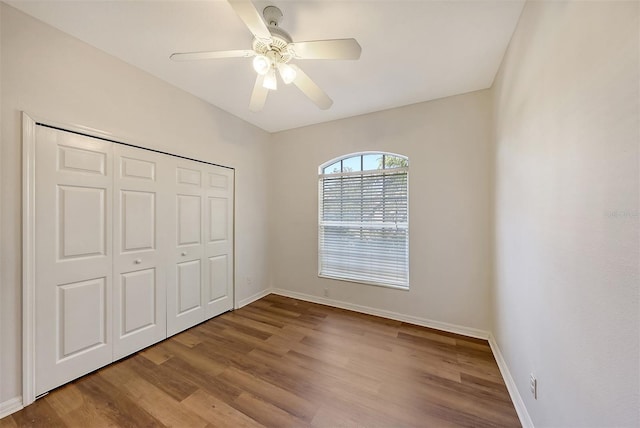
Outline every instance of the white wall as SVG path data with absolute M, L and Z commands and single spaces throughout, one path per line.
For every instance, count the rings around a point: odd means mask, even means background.
M 490 324 L 489 304 L 491 256 L 490 251 L 490 177 L 491 155 L 490 132 L 490 96 L 487 90 L 279 133 L 273 136 L 270 169 L 273 192 L 270 209 L 272 287 L 322 298 L 324 287 L 329 289 L 329 298 L 341 302 L 487 331 Z M 410 291 L 406 291 L 327 279 L 317 277 L 318 166 L 332 158 L 360 151 L 388 151 L 408 156 L 410 167 Z
M 527 2 L 494 87 L 496 162 L 494 333 L 535 426 L 609 427 L 640 426 L 639 374 L 639 172 L 639 39 L 638 2 L 607 2 Z M 536 372 L 539 384 L 539 399 L 534 401 L 528 389 L 529 372 Z
M 0 333 L 1 365 L 0 403 L 21 394 L 21 112 L 25 111 L 41 119 L 76 125 L 82 125 L 110 132 L 118 139 L 147 147 L 229 166 L 236 168 L 236 245 L 237 299 L 242 300 L 267 287 L 267 226 L 266 215 L 268 186 L 264 179 L 269 138 L 268 134 L 216 108 L 102 52 L 33 19 L 4 4 L 0 4 L 1 16 L 1 54 L 2 120 L 0 217 L 1 255 L 0 283 L 1 301 L 0 316 L 2 329 Z M 246 278 L 251 278 L 252 286 L 247 286 Z

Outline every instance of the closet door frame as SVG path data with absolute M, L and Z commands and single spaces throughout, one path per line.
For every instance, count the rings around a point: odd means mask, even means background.
M 114 144 L 120 144 L 179 158 L 185 157 L 152 149 L 145 148 L 143 144 L 124 137 L 117 136 L 105 131 L 89 127 L 59 123 L 34 116 L 23 111 L 22 116 L 22 367 L 22 406 L 25 407 L 36 400 L 36 335 L 35 291 L 36 287 L 35 277 L 36 267 L 36 214 L 35 164 L 36 150 L 36 126 L 41 125 L 105 140 Z M 235 290 L 235 281 L 233 281 L 233 309 L 238 309 L 237 294 Z M 235 270 L 235 257 L 234 255 L 233 276 L 237 277 Z M 194 159 L 190 159 L 208 165 L 212 164 Z M 135 144 L 120 143 L 120 141 L 130 141 Z M 231 169 L 235 172 L 234 168 L 224 167 Z M 235 241 L 233 253 L 235 254 Z

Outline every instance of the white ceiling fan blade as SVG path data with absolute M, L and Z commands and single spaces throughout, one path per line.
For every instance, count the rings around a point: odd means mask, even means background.
M 321 109 L 324 110 L 330 108 L 333 102 L 323 90 L 297 66 L 292 64 L 288 64 L 296 71 L 296 76 L 293 82 L 297 87 Z
M 255 37 L 259 39 L 270 39 L 271 35 L 260 14 L 250 0 L 228 0 L 231 6 Z
M 250 111 L 255 112 L 261 111 L 264 105 L 269 91 L 267 88 L 263 87 L 264 77 L 263 75 L 258 75 L 255 83 L 251 98 L 249 107 Z
M 251 57 L 255 55 L 255 52 L 252 50 L 229 50 L 225 51 L 204 51 L 200 52 L 178 53 L 173 53 L 170 57 L 171 60 L 178 61 L 202 60 L 211 59 L 229 58 L 242 57 Z
M 361 54 L 362 48 L 354 38 L 347 39 L 339 39 L 299 42 L 295 42 L 288 45 L 293 50 L 295 58 L 302 59 L 328 59 L 351 60 L 359 59 Z

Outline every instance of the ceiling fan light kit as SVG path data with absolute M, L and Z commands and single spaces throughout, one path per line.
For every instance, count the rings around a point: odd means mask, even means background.
M 293 82 L 296 78 L 297 74 L 294 68 L 289 65 L 285 63 L 279 63 L 277 64 L 280 75 L 282 79 L 285 84 L 289 84 Z
M 263 82 L 263 87 L 270 90 L 277 90 L 277 80 L 275 70 L 275 68 L 271 67 L 269 71 L 265 74 Z
M 284 62 L 281 55 L 274 51 L 269 51 L 264 55 L 260 54 L 255 56 L 253 62 L 253 69 L 260 75 L 266 76 L 263 85 L 263 86 L 269 89 L 275 90 L 277 85 L 275 82 L 275 69 L 277 68 L 282 80 L 286 84 L 290 84 L 296 77 L 296 70 Z
M 288 62 L 293 60 L 316 59 L 330 59 L 351 60 L 360 59 L 361 47 L 355 39 L 340 39 L 297 42 L 293 42 L 288 33 L 279 27 L 279 23 L 283 16 L 281 10 L 274 6 L 267 6 L 263 11 L 264 22 L 251 0 L 227 0 L 231 6 L 253 35 L 252 50 L 239 50 L 204 52 L 174 53 L 169 57 L 175 61 L 181 61 L 241 57 L 254 57 L 252 64 L 257 76 L 249 106 L 250 110 L 256 112 L 261 110 L 265 103 L 269 90 L 277 90 L 277 73 L 285 84 L 293 83 L 312 101 L 321 109 L 329 109 L 333 102 L 319 86 L 297 66 Z
M 254 57 L 253 62 L 253 67 L 256 72 L 261 75 L 263 75 L 267 74 L 267 73 L 271 67 L 271 63 L 267 57 L 263 55 L 258 55 Z

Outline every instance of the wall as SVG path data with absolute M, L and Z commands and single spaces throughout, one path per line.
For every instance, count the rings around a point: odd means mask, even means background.
M 456 326 L 487 331 L 490 323 L 489 306 L 490 269 L 491 263 L 489 227 L 490 223 L 490 113 L 491 105 L 488 91 L 481 91 L 439 100 L 278 133 L 273 136 L 270 165 L 270 181 L 274 187 L 270 210 L 272 284 L 274 288 L 322 299 L 324 288 L 329 289 L 329 299 L 334 302 L 356 305 Z M 359 151 L 388 151 L 408 156 L 410 165 L 410 291 L 406 291 L 327 279 L 317 277 L 318 166 L 332 158 Z
M 236 168 L 236 246 L 237 300 L 246 299 L 267 287 L 266 239 L 267 223 L 264 215 L 267 205 L 266 160 L 269 138 L 268 134 L 145 73 L 23 14 L 4 4 L 0 4 L 2 15 L 0 40 L 1 44 L 2 125 L 1 168 L 2 178 L 0 219 L 1 253 L 0 288 L 2 300 L 0 346 L 2 350 L 0 404 L 21 394 L 21 123 L 20 114 L 22 110 L 43 120 L 89 127 L 110 132 L 120 140 L 143 146 Z
M 639 377 L 639 182 L 638 164 L 639 120 L 639 2 L 527 2 L 494 86 L 494 129 L 496 146 L 494 335 L 535 426 L 608 426 L 640 426 Z M 539 398 L 534 400 L 528 389 L 529 372 L 535 372 L 539 383 Z

